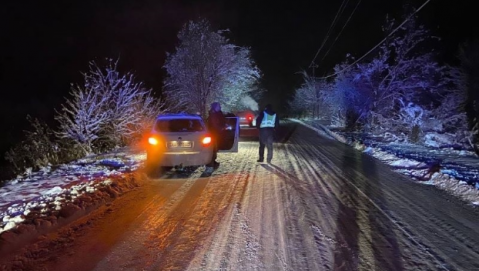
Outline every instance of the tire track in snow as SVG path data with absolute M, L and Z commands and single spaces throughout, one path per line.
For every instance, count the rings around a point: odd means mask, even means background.
M 307 141 L 308 137 L 307 133 L 300 133 L 300 137 L 294 135 L 290 141 L 294 143 L 293 146 L 298 149 L 297 154 L 305 159 L 300 159 L 303 165 L 306 165 L 306 168 L 310 168 L 313 173 L 317 170 L 317 167 L 312 165 L 311 161 L 318 161 L 318 157 L 325 158 L 318 164 L 324 164 L 331 169 L 326 171 L 326 175 L 331 175 L 331 172 L 339 168 L 323 154 L 321 154 L 319 148 Z M 359 208 L 355 204 L 351 205 L 351 200 L 354 199 L 349 196 L 350 193 L 340 194 L 335 193 L 337 198 L 340 199 L 340 203 L 344 205 L 344 203 L 348 204 L 347 210 L 353 208 L 357 214 L 357 218 L 361 221 L 367 221 L 368 212 L 367 211 L 367 205 Z M 371 241 L 371 229 L 368 227 L 364 227 L 359 231 L 363 234 L 359 234 L 359 238 L 365 240 L 358 243 L 366 246 L 360 251 L 369 251 L 369 256 L 366 256 L 367 259 L 372 254 L 371 247 L 366 244 Z M 342 179 L 344 184 L 344 173 L 340 172 L 333 180 L 340 180 L 334 182 L 341 184 Z M 345 228 L 345 232 L 351 232 L 354 228 Z M 361 205 L 368 202 L 367 201 L 362 200 L 357 202 Z M 369 265 L 367 260 L 363 259 L 362 262 L 367 265 Z M 336 238 L 342 238 L 342 234 L 341 234 Z M 342 191 L 341 189 L 337 189 L 338 191 Z M 292 151 L 296 151 L 294 148 Z M 356 221 L 352 222 L 356 224 Z M 359 223 L 360 225 L 365 223 Z
M 207 225 L 210 229 L 207 236 L 205 236 L 205 243 L 196 251 L 192 261 L 193 263 L 198 257 L 198 255 L 206 255 L 204 251 L 204 247 L 213 249 L 213 252 L 208 252 L 208 256 L 212 256 L 221 255 L 220 251 L 224 248 L 228 249 L 228 244 L 225 246 L 210 245 L 208 241 L 209 237 L 210 236 L 222 228 L 223 222 L 229 215 L 231 211 L 232 203 L 237 198 L 243 195 L 250 178 L 250 174 L 244 171 L 244 168 L 248 167 L 251 162 L 244 160 L 238 165 L 236 160 L 222 162 L 225 170 L 218 170 L 210 177 L 211 181 L 207 192 L 202 195 L 204 201 L 209 201 L 211 206 L 210 210 L 210 214 L 206 216 L 210 221 L 214 221 L 214 223 L 208 222 L 210 224 Z M 212 270 L 215 268 L 204 266 L 209 264 L 209 258 L 205 263 L 203 261 L 201 270 Z M 194 264 L 188 264 L 187 268 L 191 270 L 195 270 Z M 236 167 L 231 173 L 231 166 Z M 213 262 L 222 262 L 221 258 L 219 261 L 217 259 Z M 219 155 L 220 159 L 226 157 Z M 219 206 L 221 206 L 221 210 L 217 211 Z
M 315 146 L 305 141 L 297 142 L 296 137 L 293 137 L 291 142 L 295 143 L 288 146 L 290 149 L 288 153 L 296 158 L 291 164 L 296 165 L 302 165 L 296 168 L 294 175 L 301 176 L 299 180 L 307 186 L 308 191 L 318 192 L 309 196 L 315 198 L 314 202 L 319 203 L 322 213 L 315 215 L 324 219 L 312 219 L 311 226 L 318 228 L 317 224 L 324 228 L 329 230 L 336 228 L 335 222 L 327 218 L 331 217 L 331 213 L 337 208 L 339 195 L 334 191 L 339 190 L 334 186 L 335 182 L 331 182 L 331 178 L 327 179 L 322 177 L 323 174 L 326 178 L 330 174 L 326 168 L 322 164 L 329 161 L 317 159 L 323 156 Z M 322 244 L 317 242 L 319 236 L 315 235 L 314 237 L 319 250 L 323 255 L 326 251 L 331 252 L 334 248 L 327 244 Z M 333 261 L 324 255 L 322 257 L 324 263 L 323 265 L 328 271 L 331 267 L 331 261 Z M 314 213 L 315 209 L 308 209 L 309 213 Z M 313 205 L 306 203 L 306 207 Z M 317 234 L 317 230 L 313 233 Z M 336 240 L 333 244 L 337 244 Z M 366 264 L 368 262 L 363 260 Z
M 342 243 L 341 248 L 345 247 L 344 240 L 335 240 L 331 237 L 325 238 L 321 238 L 326 236 L 320 229 L 326 229 L 330 236 L 336 227 L 336 222 L 331 218 L 331 214 L 338 208 L 337 203 L 336 195 L 333 188 L 320 176 L 329 174 L 319 166 L 322 163 L 317 158 L 318 153 L 310 146 L 299 144 L 291 147 L 289 154 L 295 158 L 291 164 L 296 165 L 301 165 L 301 167 L 295 167 L 295 175 L 301 176 L 299 180 L 309 187 L 307 189 L 311 195 L 308 196 L 315 199 L 312 203 L 306 203 L 305 206 L 309 206 L 319 207 L 322 212 L 315 214 L 315 208 L 310 208 L 309 213 L 311 216 L 310 225 L 315 243 L 320 254 L 323 270 L 329 270 L 333 269 L 334 249 L 338 243 Z M 319 203 L 317 206 L 314 202 Z
M 122 270 L 129 269 L 135 266 L 148 266 L 154 263 L 156 257 L 155 252 L 155 248 L 151 246 L 151 233 L 157 231 L 159 226 L 166 222 L 175 208 L 180 204 L 182 200 L 195 183 L 201 173 L 195 173 L 185 180 L 180 181 L 184 183 L 163 203 L 157 200 L 161 195 L 152 199 L 147 207 L 143 211 L 139 220 L 144 221 L 124 241 L 115 246 L 112 252 L 103 260 L 97 264 L 95 270 L 111 270 L 109 269 Z M 166 234 L 173 233 L 175 225 L 171 224 L 163 228 Z
M 315 248 L 314 238 L 310 228 L 311 218 L 319 216 L 316 208 L 311 209 L 307 206 L 315 206 L 319 203 L 312 198 L 311 190 L 302 180 L 306 178 L 303 175 L 302 170 L 298 169 L 291 173 L 284 169 L 292 168 L 298 165 L 297 160 L 290 155 L 287 155 L 289 150 L 282 145 L 276 147 L 276 153 L 275 157 L 286 157 L 289 159 L 277 159 L 278 161 L 271 165 L 265 165 L 264 167 L 273 174 L 273 183 L 279 188 L 275 190 L 279 194 L 275 197 L 277 209 L 282 212 L 274 211 L 274 213 L 282 213 L 282 217 L 278 217 L 278 232 L 276 235 L 280 237 L 277 241 L 279 249 L 275 254 L 281 263 L 280 267 L 284 270 L 297 270 L 301 269 L 316 270 L 325 270 L 320 268 L 321 264 L 316 260 L 311 259 L 320 259 L 320 256 Z
M 368 199 L 382 215 L 388 218 L 396 228 L 400 230 L 405 242 L 409 242 L 409 248 L 419 247 L 424 255 L 416 255 L 416 262 L 426 255 L 437 264 L 437 268 L 442 269 L 461 269 L 457 263 L 463 263 L 472 264 L 472 259 L 477 258 L 477 250 L 468 248 L 478 236 L 473 237 L 473 233 L 478 230 L 470 231 L 467 225 L 469 220 L 457 221 L 457 217 L 450 216 L 447 212 L 440 209 L 436 210 L 437 207 L 432 205 L 431 208 L 423 208 L 430 204 L 418 204 L 429 200 L 419 193 L 429 192 L 426 194 L 431 194 L 428 188 L 409 182 L 397 174 L 392 173 L 390 169 L 376 161 L 378 168 L 379 176 L 377 176 L 379 183 L 374 187 L 372 195 L 377 194 L 379 189 L 383 194 L 382 202 L 363 193 L 372 187 L 367 186 L 363 187 L 359 187 L 351 183 L 361 196 Z M 465 253 L 459 253 L 458 257 L 463 257 L 465 261 L 461 261 L 448 257 L 449 253 L 440 252 L 444 248 L 443 243 L 452 241 L 459 248 L 464 248 Z M 319 146 L 320 150 L 325 152 L 329 159 L 340 163 L 340 158 L 337 147 Z M 351 171 L 349 177 L 361 175 L 361 171 Z M 401 219 L 392 217 L 392 213 L 402 213 Z M 339 176 L 344 173 L 332 167 L 331 169 Z M 447 209 L 454 209 L 456 205 L 447 203 Z M 451 221 L 455 222 L 453 227 L 448 227 L 446 221 Z M 439 238 L 431 232 L 441 233 L 445 238 Z M 389 209 L 384 207 L 385 199 L 389 202 Z M 477 218 L 472 211 L 472 215 L 471 219 L 477 221 Z M 364 183 L 371 186 L 371 184 L 367 178 Z M 412 194 L 416 197 L 416 201 L 411 200 Z M 370 157 L 365 157 L 362 159 L 375 160 Z M 330 145 L 342 145 L 337 143 L 333 143 Z M 396 212 L 390 210 L 393 206 Z M 457 228 L 464 228 L 459 232 Z M 436 242 L 440 240 L 441 246 Z M 405 218 L 409 223 L 404 222 Z M 382 185 L 382 189 L 377 187 Z M 465 213 L 469 213 L 468 209 Z
M 314 249 L 314 239 L 307 222 L 299 220 L 296 212 L 303 214 L 307 213 L 301 201 L 301 197 L 288 187 L 295 184 L 286 184 L 284 177 L 266 169 L 266 165 L 262 166 L 249 164 L 251 174 L 253 178 L 246 187 L 231 214 L 225 217 L 230 217 L 220 224 L 216 235 L 208 245 L 216 247 L 203 254 L 201 268 L 188 268 L 192 270 L 301 270 L 307 269 L 317 270 L 316 265 L 311 259 L 317 258 L 317 253 Z M 248 145 L 250 156 L 257 151 L 257 144 Z M 222 255 L 220 259 L 212 255 Z M 309 235 L 304 238 L 303 233 Z M 241 260 L 245 258 L 250 261 Z M 199 265 L 195 264 L 190 267 Z
M 240 143 L 251 147 L 247 148 L 241 147 L 239 153 L 232 158 L 230 157 L 230 162 L 235 164 L 235 173 L 232 177 L 235 185 L 230 188 L 229 196 L 225 197 L 221 204 L 225 206 L 221 221 L 217 225 L 201 249 L 198 250 L 195 257 L 186 270 L 240 270 L 245 263 L 240 260 L 241 252 L 238 248 L 244 247 L 243 242 L 244 238 L 241 235 L 241 229 L 240 210 L 243 208 L 241 199 L 245 196 L 246 190 L 255 172 L 251 170 L 255 162 L 250 159 L 253 157 L 252 149 L 253 143 Z M 227 183 L 231 184 L 231 179 L 229 179 Z
M 357 243 L 360 247 L 357 252 L 350 247 L 347 247 L 343 234 L 335 237 L 339 239 L 334 241 L 335 247 L 347 253 L 344 258 L 351 258 L 356 259 L 354 265 L 358 265 L 366 269 L 371 269 L 374 267 L 368 259 L 374 259 L 373 249 L 371 245 L 372 239 L 371 227 L 368 226 L 368 211 L 371 207 L 367 202 L 356 200 L 347 193 L 336 193 L 333 188 L 329 186 L 325 179 L 320 175 L 331 176 L 330 172 L 328 172 L 327 167 L 321 166 L 323 164 L 329 164 L 331 167 L 331 163 L 324 159 L 322 160 L 316 159 L 322 155 L 319 150 L 313 146 L 309 146 L 305 143 L 296 145 L 301 149 L 294 152 L 299 159 L 311 162 L 304 162 L 305 168 L 310 176 L 314 176 L 314 178 L 308 178 L 311 186 L 311 191 L 330 191 L 335 197 L 335 201 L 340 200 L 336 205 L 343 205 L 346 204 L 348 209 L 355 208 L 357 218 L 353 222 L 359 226 L 358 231 Z M 347 221 L 338 221 L 336 222 L 327 220 L 329 225 L 323 225 L 320 227 L 330 230 L 336 228 L 338 223 L 347 223 Z M 317 234 L 320 228 L 312 222 L 312 226 L 315 230 L 314 233 Z M 330 203 L 329 207 L 329 213 L 333 213 L 337 212 L 337 206 L 333 210 Z M 325 251 L 324 245 L 318 244 L 320 250 Z M 315 235 L 316 240 L 319 240 L 318 235 Z M 331 268 L 329 264 L 326 268 Z M 328 237 L 330 241 L 331 242 L 331 237 Z M 332 200 L 332 196 L 328 199 Z M 336 178 L 329 181 L 334 181 Z M 336 248 L 336 253 L 339 253 Z
M 409 184 L 414 185 L 407 180 L 402 176 L 391 172 L 390 169 L 383 165 L 378 171 L 380 175 L 378 179 L 380 180 L 379 186 L 386 186 L 383 182 L 391 180 L 391 175 L 403 180 L 400 182 L 395 182 L 393 186 L 398 186 L 398 189 L 379 190 L 376 186 L 374 188 L 381 191 L 390 203 L 389 206 L 401 206 L 408 205 L 408 208 L 400 208 L 409 210 L 408 214 L 402 218 L 410 218 L 413 213 L 414 224 L 408 224 L 405 222 L 397 223 L 398 219 L 394 219 L 391 215 L 392 211 L 384 207 L 384 202 L 379 201 L 364 194 L 364 189 L 350 182 L 349 182 L 361 195 L 367 199 L 387 218 L 399 229 L 404 237 L 403 242 L 409 242 L 409 249 L 416 247 L 421 248 L 422 254 L 412 255 L 418 261 L 426 255 L 431 258 L 431 261 L 436 262 L 437 268 L 444 270 L 450 269 L 446 263 L 446 258 L 448 262 L 452 262 L 449 256 L 439 251 L 432 249 L 439 246 L 429 243 L 430 238 L 424 238 L 429 235 L 429 231 L 424 231 L 424 225 L 430 225 L 433 218 L 430 209 L 418 205 L 411 201 L 410 195 L 403 192 L 399 187 Z M 357 179 L 364 179 L 360 182 L 366 182 L 370 181 L 360 174 L 362 172 L 353 171 L 351 177 L 358 176 Z M 374 159 L 363 154 L 364 159 Z M 417 195 L 416 199 L 422 199 L 421 195 Z M 380 161 L 375 162 L 381 165 Z M 332 152 L 330 157 L 334 157 Z M 373 195 L 379 193 L 375 191 Z M 441 223 L 436 225 L 441 227 Z M 418 192 L 414 191 L 415 195 Z M 434 237 L 431 239 L 438 239 Z
M 368 188 L 371 188 L 371 178 L 366 178 L 363 174 L 363 170 L 359 168 L 359 170 L 352 168 L 345 173 L 343 167 L 340 171 L 338 167 L 331 166 L 331 170 L 336 172 L 336 176 L 338 180 L 343 180 L 344 183 L 350 186 L 360 193 L 355 197 L 363 197 L 372 204 L 371 206 L 382 213 L 379 215 L 384 215 L 394 226 L 395 221 L 389 217 L 385 210 L 384 205 L 382 206 L 377 205 L 375 201 L 369 196 L 362 191 L 367 191 Z M 421 249 L 423 255 L 416 255 L 419 259 L 424 257 L 424 253 L 434 262 L 438 262 L 435 264 L 441 268 L 445 268 L 443 258 L 429 252 L 428 248 L 423 244 L 416 241 L 416 238 L 400 227 L 397 224 L 396 227 L 405 238 L 399 239 L 410 250 L 414 250 L 415 246 Z M 330 148 L 322 148 L 321 151 L 325 149 L 331 152 L 325 154 L 329 154 L 325 158 L 333 159 L 338 157 L 338 148 Z M 343 144 L 335 143 L 344 149 L 343 152 L 347 151 L 349 152 L 360 153 Z M 343 200 L 349 201 L 354 200 L 361 203 L 365 201 L 361 200 L 355 199 L 345 195 L 347 197 L 339 197 Z M 384 191 L 378 189 L 371 195 L 381 195 Z M 362 155 L 364 159 L 372 159 L 363 154 Z M 356 180 L 357 184 L 356 184 L 351 180 Z M 364 221 L 364 216 L 360 219 Z M 390 169 L 384 169 L 386 172 Z M 381 186 L 382 182 L 378 184 Z M 379 172 L 382 172 L 380 168 Z M 380 220 L 375 219 L 376 221 Z
M 434 192 L 429 188 L 405 182 L 384 165 L 357 152 L 352 152 L 349 146 L 325 139 L 299 126 L 285 143 L 275 143 L 275 156 L 272 165 L 256 163 L 258 147 L 258 142 L 241 142 L 239 154 L 218 154 L 222 166 L 208 178 L 193 177 L 187 180 L 167 202 L 156 205 L 153 201 L 143 216 L 149 216 L 146 222 L 122 245 L 126 258 L 116 270 L 142 268 L 149 270 L 332 270 L 336 269 L 393 270 L 422 270 L 461 269 L 465 266 L 475 267 L 471 261 L 477 253 L 475 243 L 479 237 L 472 235 L 477 232 L 475 215 L 467 213 L 460 217 L 461 207 L 442 206 L 437 210 L 429 210 L 426 206 L 434 206 L 434 201 L 423 197 L 442 195 Z M 440 245 L 450 241 L 463 253 L 453 260 L 444 256 L 445 252 Z M 427 204 L 417 203 L 418 199 L 425 200 Z M 438 236 L 447 238 L 437 241 Z M 440 234 L 435 236 L 434 229 Z

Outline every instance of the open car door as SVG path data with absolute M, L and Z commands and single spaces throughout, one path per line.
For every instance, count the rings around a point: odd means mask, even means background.
M 239 123 L 239 117 L 234 116 L 231 117 L 226 117 L 227 129 L 224 130 L 221 137 L 220 142 L 219 140 L 218 152 L 238 152 L 239 130 L 240 130 Z

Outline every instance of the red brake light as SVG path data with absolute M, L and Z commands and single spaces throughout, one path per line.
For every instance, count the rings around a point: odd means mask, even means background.
M 207 136 L 202 139 L 202 144 L 205 146 L 209 145 L 210 143 L 211 145 L 212 139 L 210 136 Z

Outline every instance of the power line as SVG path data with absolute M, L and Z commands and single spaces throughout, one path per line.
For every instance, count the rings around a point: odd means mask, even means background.
M 346 26 L 349 22 L 355 12 L 362 0 L 359 0 L 354 9 L 351 13 L 349 17 L 343 26 L 341 30 L 338 34 L 333 42 L 330 46 L 330 47 L 321 60 L 322 61 L 328 54 L 333 47 L 334 43 L 335 44 L 339 37 L 342 33 Z
M 314 66 L 315 65 L 314 62 L 322 49 L 324 46 L 326 42 L 329 37 L 331 31 L 334 27 L 337 22 L 337 19 L 341 16 L 345 6 L 346 6 L 349 1 L 350 0 L 343 0 L 337 12 L 333 21 L 330 26 L 326 35 L 320 47 L 316 53 L 312 61 L 311 62 L 310 67 Z
M 326 43 L 329 38 L 330 34 L 330 33 L 334 28 L 339 18 L 342 14 L 344 10 L 344 9 L 349 1 L 350 0 L 343 0 L 343 1 L 338 10 L 333 21 L 330 26 L 326 35 L 320 47 L 316 53 L 311 63 L 311 65 L 314 65 L 314 62 L 322 49 Z
M 350 68 L 372 52 L 384 42 L 394 33 L 398 30 L 408 21 L 418 12 L 427 4 L 432 0 L 427 0 L 413 13 L 407 18 L 397 27 L 375 46 L 351 64 L 347 66 L 347 67 L 340 71 L 324 77 L 319 78 L 321 79 L 325 79 L 339 74 Z

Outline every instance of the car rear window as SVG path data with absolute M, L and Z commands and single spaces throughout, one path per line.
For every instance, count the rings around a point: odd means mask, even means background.
M 155 127 L 156 131 L 163 132 L 196 132 L 202 131 L 206 130 L 202 122 L 198 119 L 166 119 L 164 120 L 157 120 Z

